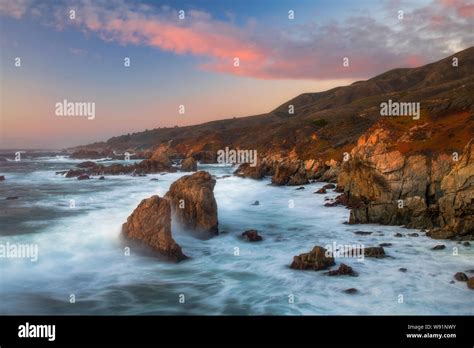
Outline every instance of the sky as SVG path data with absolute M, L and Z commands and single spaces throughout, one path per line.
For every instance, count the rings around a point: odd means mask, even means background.
M 372 77 L 392 68 L 420 66 L 474 45 L 474 0 L 389 0 L 385 1 L 365 0 L 260 0 L 128 1 L 124 0 L 94 1 L 0 0 L 0 149 L 57 149 L 104 140 L 113 136 L 156 128 L 197 124 L 213 120 L 266 113 L 301 93 L 322 91 Z M 56 104 L 62 101 L 95 103 L 95 117 L 65 117 L 56 115 Z M 130 66 L 123 66 L 126 58 L 130 58 Z M 348 58 L 349 66 L 343 66 L 344 58 Z M 182 104 L 185 113 L 179 113 Z

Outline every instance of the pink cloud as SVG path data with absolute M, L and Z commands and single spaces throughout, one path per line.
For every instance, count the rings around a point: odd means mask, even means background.
M 473 6 L 466 0 L 441 0 L 415 10 L 406 16 L 407 20 L 393 24 L 367 16 L 352 17 L 340 22 L 317 22 L 281 27 L 253 22 L 239 26 L 231 22 L 213 19 L 209 13 L 195 10 L 188 11 L 184 20 L 178 19 L 178 12 L 167 7 L 158 11 L 150 6 L 119 0 L 104 2 L 85 0 L 76 3 L 77 19 L 71 22 L 65 15 L 65 6 L 58 6 L 52 3 L 46 12 L 53 13 L 53 25 L 60 29 L 73 25 L 85 33 L 93 33 L 106 41 L 129 45 L 144 45 L 181 55 L 190 55 L 203 57 L 207 60 L 198 66 L 202 69 L 214 72 L 265 79 L 310 79 L 365 78 L 395 67 L 420 65 L 444 56 L 451 49 L 449 43 L 461 41 L 458 46 L 467 47 L 473 44 L 472 24 L 465 20 L 473 15 Z M 23 16 L 27 11 L 26 5 L 17 9 L 15 4 L 7 7 L 14 17 Z M 342 67 L 343 57 L 349 58 L 350 67 Z M 240 58 L 240 67 L 234 67 L 234 57 Z

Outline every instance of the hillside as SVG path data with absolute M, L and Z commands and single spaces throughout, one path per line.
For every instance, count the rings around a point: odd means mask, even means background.
M 380 115 L 380 103 L 389 100 L 404 102 L 421 102 L 421 116 L 418 121 L 407 117 L 383 118 L 383 122 L 391 123 L 397 129 L 402 132 L 414 126 L 427 124 L 437 137 L 423 146 L 431 151 L 461 150 L 474 132 L 472 114 L 474 110 L 473 96 L 474 86 L 474 46 L 447 58 L 421 67 L 406 69 L 394 69 L 365 81 L 358 81 L 349 86 L 339 87 L 323 92 L 302 94 L 283 104 L 267 114 L 215 121 L 193 126 L 157 129 L 112 138 L 107 141 L 69 149 L 69 151 L 92 150 L 101 152 L 130 150 L 135 151 L 151 151 L 163 144 L 170 144 L 173 149 L 184 156 L 201 151 L 214 151 L 227 147 L 257 149 L 260 155 L 264 156 L 274 154 L 295 156 L 301 159 L 318 158 L 326 159 L 335 158 L 339 159 L 343 152 L 348 151 L 354 146 L 358 138 L 372 126 L 382 119 Z M 458 57 L 459 67 L 452 67 L 452 57 Z M 295 111 L 293 115 L 288 114 L 289 105 L 293 105 Z M 422 151 L 415 146 L 404 151 Z

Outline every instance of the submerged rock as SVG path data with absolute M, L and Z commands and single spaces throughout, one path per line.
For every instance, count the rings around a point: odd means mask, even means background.
M 259 205 L 259 201 L 258 200 L 256 201 L 250 205 L 254 206 L 258 206 Z
M 337 270 L 332 270 L 328 272 L 327 273 L 328 276 L 335 276 L 344 275 L 357 276 L 357 273 L 349 266 L 343 263 L 341 263 L 341 264 Z
M 355 231 L 354 234 L 361 235 L 371 235 L 372 233 L 373 232 L 365 231 Z
M 355 288 L 347 288 L 349 289 L 345 289 L 344 292 L 348 294 L 354 294 L 358 293 L 358 290 Z
M 404 273 L 408 272 L 407 271 L 407 268 L 399 268 L 399 272 L 400 271 Z
M 242 237 L 251 242 L 253 242 L 262 241 L 262 237 L 259 235 L 257 230 L 255 230 L 251 229 L 253 230 L 248 230 L 242 233 Z
M 78 180 L 88 180 L 91 178 L 86 174 L 82 174 L 78 176 L 77 179 Z
M 336 185 L 331 183 L 327 184 L 326 184 L 321 188 L 327 189 L 325 190 L 330 189 L 335 189 L 336 187 Z
M 393 245 L 390 243 L 382 243 L 378 245 L 381 247 L 389 247 Z
M 4 181 L 5 180 L 5 176 L 1 175 L 3 176 L 0 176 L 0 181 Z
M 325 188 L 322 188 L 318 190 L 313 193 L 320 194 L 326 194 L 327 192 Z
M 156 195 L 142 201 L 128 218 L 126 223 L 122 225 L 122 233 L 126 238 L 144 243 L 169 259 L 177 262 L 187 258 L 182 252 L 181 247 L 173 240 L 171 232 L 171 210 L 169 201 Z
M 457 272 L 454 276 L 454 278 L 458 281 L 468 281 L 469 278 L 468 277 L 465 273 L 461 272 Z
M 386 256 L 385 253 L 384 248 L 379 246 L 380 247 L 372 247 L 364 248 L 364 257 L 382 258 Z
M 217 204 L 213 193 L 216 181 L 208 172 L 200 171 L 191 175 L 187 175 L 182 177 L 173 183 L 165 196 L 171 203 L 172 211 L 177 221 L 184 226 L 189 229 L 210 234 L 218 234 L 218 227 Z
M 280 186 L 285 185 L 295 186 L 298 185 L 304 185 L 309 183 L 306 172 L 304 161 L 298 160 L 287 159 L 279 162 L 276 165 L 275 173 L 272 178 L 272 184 Z
M 313 270 L 317 271 L 326 269 L 336 264 L 332 256 L 327 255 L 327 251 L 324 247 L 316 246 L 310 252 L 301 254 L 298 256 L 294 256 L 293 262 L 289 267 L 293 269 L 306 270 Z
M 442 250 L 446 248 L 446 246 L 444 245 L 437 245 L 433 247 L 432 246 L 431 250 Z

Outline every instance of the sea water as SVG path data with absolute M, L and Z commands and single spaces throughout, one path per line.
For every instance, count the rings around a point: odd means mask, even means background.
M 325 197 L 333 198 L 338 195 L 331 190 L 326 194 L 314 194 L 324 183 L 313 183 L 300 190 L 293 187 L 274 187 L 268 178 L 260 181 L 230 176 L 235 167 L 220 165 L 200 165 L 198 169 L 210 171 L 216 177 L 215 196 L 217 201 L 220 235 L 202 241 L 173 223 L 173 236 L 190 259 L 177 264 L 164 261 L 131 248 L 129 254 L 126 243 L 120 237 L 121 226 L 142 199 L 166 193 L 171 183 L 187 173 L 152 174 L 144 177 L 106 176 L 105 180 L 79 180 L 56 175 L 55 171 L 68 170 L 81 161 L 58 156 L 23 160 L 19 162 L 0 163 L 0 174 L 6 176 L 6 180 L 0 183 L 0 243 L 38 245 L 38 259 L 0 258 L 0 314 L 62 314 L 233 315 L 278 315 L 445 314 L 449 315 L 474 314 L 473 291 L 468 289 L 465 282 L 452 282 L 454 273 L 474 270 L 474 246 L 465 246 L 453 241 L 436 241 L 425 236 L 423 232 L 394 226 L 366 225 L 347 225 L 349 210 L 343 207 L 324 207 Z M 365 258 L 362 262 L 352 259 L 336 259 L 337 264 L 344 263 L 354 268 L 359 276 L 327 276 L 324 271 L 301 271 L 288 268 L 294 256 L 309 251 L 316 245 L 325 246 L 334 244 L 376 246 L 382 243 L 393 243 L 384 249 L 388 257 L 380 259 Z M 252 243 L 241 239 L 241 233 L 249 228 L 258 230 L 264 241 Z M 430 250 L 435 244 L 446 244 L 445 250 Z M 359 291 L 352 295 L 343 291 L 354 287 Z M 373 232 L 369 235 L 356 235 L 355 231 Z M 420 233 L 419 237 L 407 236 L 414 232 Z M 394 236 L 397 232 L 404 235 L 400 238 Z M 20 198 L 6 200 L 10 195 Z

